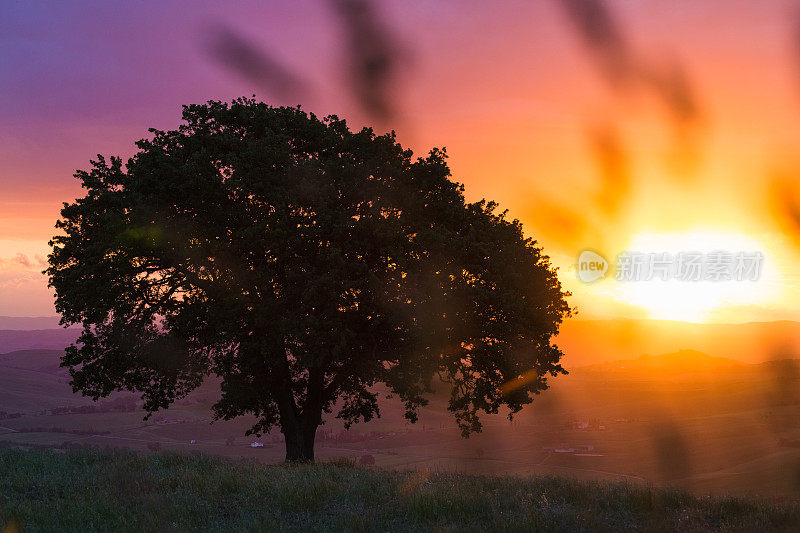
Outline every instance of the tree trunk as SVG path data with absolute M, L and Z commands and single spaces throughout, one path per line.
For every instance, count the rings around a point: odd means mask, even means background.
M 286 461 L 297 462 L 314 462 L 314 445 L 317 426 L 308 428 L 298 428 L 294 431 L 288 430 L 284 430 L 284 434 L 286 449 Z
M 314 446 L 316 431 L 322 420 L 322 401 L 324 389 L 324 374 L 319 368 L 310 368 L 309 373 L 309 380 L 306 397 L 302 410 L 299 410 L 289 386 L 284 386 L 279 388 L 275 397 L 279 409 L 281 429 L 285 439 L 287 461 L 314 462 Z M 286 370 L 286 383 L 291 383 L 289 378 L 288 370 Z

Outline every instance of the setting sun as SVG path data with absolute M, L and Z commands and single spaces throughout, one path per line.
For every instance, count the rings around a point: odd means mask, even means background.
M 713 312 L 723 307 L 765 305 L 776 299 L 776 287 L 769 282 L 774 276 L 773 257 L 763 244 L 752 238 L 742 234 L 713 231 L 692 231 L 681 233 L 640 233 L 634 236 L 626 247 L 626 251 L 644 254 L 665 254 L 673 259 L 683 253 L 691 252 L 707 255 L 720 253 L 734 256 L 738 254 L 763 254 L 758 273 L 746 279 L 710 279 L 706 276 L 700 276 L 696 279 L 679 279 L 654 276 L 650 279 L 616 282 L 612 295 L 618 301 L 644 309 L 648 314 L 649 318 L 695 322 L 703 322 L 709 320 Z

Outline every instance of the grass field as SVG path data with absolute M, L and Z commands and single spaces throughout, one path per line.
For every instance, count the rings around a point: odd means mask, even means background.
M 528 478 L 482 477 L 420 471 L 407 473 L 362 469 L 346 463 L 321 463 L 314 465 L 268 465 L 200 456 L 157 454 L 0 450 L 0 527 L 12 531 L 153 531 L 284 530 L 307 531 L 522 531 L 719 530 L 750 531 L 795 530 L 800 527 L 800 506 L 796 503 L 779 505 L 751 499 L 697 497 L 683 491 L 628 484 L 546 477 Z

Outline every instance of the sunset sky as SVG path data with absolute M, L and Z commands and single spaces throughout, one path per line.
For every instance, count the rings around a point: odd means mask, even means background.
M 434 146 L 446 146 L 455 179 L 465 184 L 468 200 L 494 199 L 523 222 L 527 233 L 537 239 L 560 269 L 562 281 L 574 294 L 570 301 L 584 318 L 643 317 L 693 321 L 741 322 L 800 318 L 800 239 L 790 218 L 795 202 L 793 179 L 800 174 L 800 13 L 796 2 L 633 0 L 604 1 L 622 38 L 612 52 L 582 34 L 572 12 L 559 0 L 515 1 L 380 1 L 378 15 L 400 51 L 393 83 L 395 116 L 379 128 L 396 128 L 399 141 L 421 155 Z M 149 127 L 171 129 L 179 125 L 180 105 L 254 94 L 275 105 L 297 105 L 321 115 L 336 113 L 356 127 L 378 120 L 367 114 L 349 89 L 344 30 L 329 1 L 234 1 L 215 4 L 195 1 L 69 2 L 46 6 L 37 2 L 3 2 L 0 12 L 0 316 L 54 315 L 53 298 L 41 273 L 61 203 L 82 194 L 72 174 L 97 154 L 129 156 Z M 622 283 L 609 278 L 586 286 L 575 278 L 574 264 L 583 249 L 594 250 L 610 260 L 626 250 L 675 253 L 692 250 L 764 253 L 764 268 L 759 282 Z M 281 95 L 235 71 L 208 50 L 209 37 L 222 28 L 241 34 L 304 82 L 304 96 Z

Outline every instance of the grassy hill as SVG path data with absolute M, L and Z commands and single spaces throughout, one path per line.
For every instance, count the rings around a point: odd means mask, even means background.
M 775 504 L 748 499 L 696 497 L 682 491 L 619 483 L 578 481 L 554 477 L 482 477 L 419 471 L 403 473 L 359 468 L 346 463 L 325 463 L 314 465 L 268 465 L 200 456 L 126 453 L 27 451 L 0 449 L 0 527 L 9 526 L 9 530 L 85 531 L 132 530 L 162 531 L 269 530 L 324 531 L 332 530 L 405 531 L 569 530 L 574 531 L 664 530 L 722 530 L 755 531 L 794 530 L 800 526 L 800 504 Z

